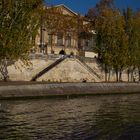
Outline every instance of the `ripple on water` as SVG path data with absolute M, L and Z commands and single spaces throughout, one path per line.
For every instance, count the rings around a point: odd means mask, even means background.
M 110 140 L 130 140 L 128 139 L 139 140 L 140 138 L 140 103 L 139 101 L 140 97 L 139 93 L 134 95 L 106 96 L 96 96 L 83 98 L 67 99 L 53 99 L 37 100 L 5 101 L 1 101 L 0 112 L 0 140 L 33 140 L 79 140 Z

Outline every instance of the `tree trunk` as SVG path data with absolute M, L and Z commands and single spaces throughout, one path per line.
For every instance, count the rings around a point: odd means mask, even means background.
M 107 72 L 105 70 L 105 82 L 107 82 Z
M 122 69 L 120 69 L 119 74 L 119 82 L 122 82 Z
M 108 80 L 109 81 L 110 81 L 111 71 L 109 68 Z
M 134 66 L 131 71 L 131 81 L 134 82 L 135 82 L 134 72 L 135 68 Z
M 107 82 L 107 66 L 105 64 L 105 82 Z
M 133 70 L 131 70 L 131 82 L 133 82 Z
M 140 67 L 139 69 L 139 83 L 140 81 Z
M 2 60 L 1 59 L 0 66 L 0 71 L 3 77 L 4 82 L 5 81 L 8 81 L 9 77 L 8 74 L 7 63 L 7 59 L 6 58 Z
M 127 72 L 128 78 L 128 82 L 130 82 L 130 69 L 128 69 Z
M 115 70 L 116 74 L 116 82 L 120 81 L 119 80 L 118 73 L 118 69 Z

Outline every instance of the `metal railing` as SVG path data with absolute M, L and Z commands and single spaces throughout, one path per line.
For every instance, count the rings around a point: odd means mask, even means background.
M 102 76 L 100 75 L 93 69 L 88 65 L 86 63 L 87 59 L 82 58 L 84 57 L 77 56 L 76 57 L 88 70 L 95 75 L 100 79 L 102 79 Z M 94 59 L 89 59 L 91 60 L 95 61 L 93 62 L 97 61 L 93 58 Z

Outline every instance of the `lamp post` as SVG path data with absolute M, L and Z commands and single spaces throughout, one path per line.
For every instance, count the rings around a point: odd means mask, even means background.
M 41 25 L 40 32 L 40 43 L 39 48 L 40 46 L 40 52 L 44 54 L 48 53 L 47 52 L 46 50 L 45 52 L 45 50 L 47 46 L 44 40 L 45 35 L 44 34 L 44 33 L 46 30 L 43 25 Z
M 44 54 L 47 54 L 47 46 L 44 39 L 45 39 L 45 35 L 44 34 L 46 30 L 46 27 L 45 29 L 44 24 L 43 15 L 41 15 L 41 21 L 40 34 L 40 43 L 39 48 L 40 46 L 40 52 Z M 45 49 L 46 49 L 46 50 L 45 51 Z

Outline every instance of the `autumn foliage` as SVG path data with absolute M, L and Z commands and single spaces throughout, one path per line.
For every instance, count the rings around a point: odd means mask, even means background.
M 115 5 L 113 0 L 101 0 L 96 6 L 95 8 L 89 9 L 87 16 L 92 21 L 93 29 L 95 29 L 97 34 L 96 35 L 96 51 L 99 55 L 99 57 L 98 58 L 104 69 L 105 73 L 105 79 L 106 81 L 110 80 L 110 72 L 112 71 L 116 73 L 116 81 L 122 81 L 122 72 L 127 70 L 128 74 L 128 81 L 135 81 L 134 74 L 135 74 L 139 75 L 139 79 L 140 81 L 140 27 L 140 13 L 139 11 L 135 12 L 133 12 L 131 8 L 126 8 L 123 12 L 118 9 Z M 137 70 L 137 73 L 133 73 L 136 72 Z

